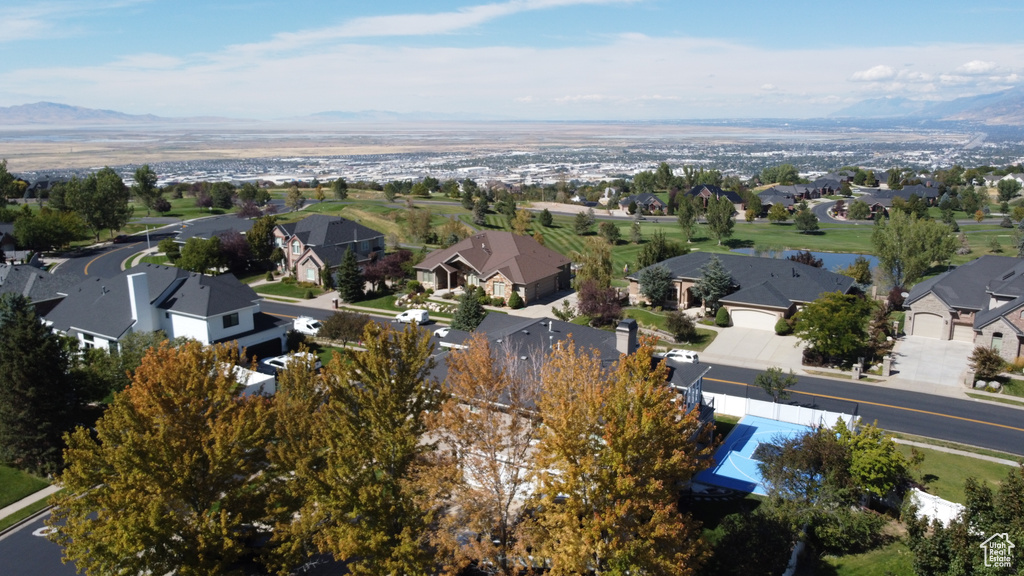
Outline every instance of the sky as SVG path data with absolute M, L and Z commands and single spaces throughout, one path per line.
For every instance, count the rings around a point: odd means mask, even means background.
M 899 97 L 917 100 L 946 100 L 1024 85 L 1024 3 L 1019 0 L 775 0 L 499 0 L 494 2 L 323 0 L 4 0 L 0 5 L 0 107 L 45 101 L 138 114 L 276 119 L 330 111 L 384 111 L 463 118 L 561 120 L 661 120 L 723 118 L 820 118 L 866 98 Z

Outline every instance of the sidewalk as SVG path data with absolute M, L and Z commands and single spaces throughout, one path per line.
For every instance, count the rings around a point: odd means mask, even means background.
M 55 485 L 51 485 L 47 487 L 5 507 L 0 509 L 0 519 L 5 518 L 41 500 L 45 499 L 59 491 L 61 488 Z

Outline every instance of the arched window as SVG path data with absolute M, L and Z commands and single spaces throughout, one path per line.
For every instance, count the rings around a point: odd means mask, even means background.
M 998 352 L 1002 353 L 1002 349 L 1003 333 L 997 332 L 992 334 L 992 338 L 991 347 Z

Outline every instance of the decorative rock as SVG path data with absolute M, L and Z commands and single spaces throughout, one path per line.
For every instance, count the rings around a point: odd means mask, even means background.
M 997 392 L 1001 391 L 1002 386 L 1000 382 L 996 381 L 990 381 L 988 385 L 988 390 L 992 391 Z
M 974 388 L 977 389 L 982 389 L 986 388 L 987 384 L 984 380 L 976 380 L 974 384 Z

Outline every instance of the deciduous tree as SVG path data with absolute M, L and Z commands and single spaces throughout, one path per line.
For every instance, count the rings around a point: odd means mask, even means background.
M 336 200 L 343 200 L 347 198 L 348 194 L 348 185 L 346 181 L 343 177 L 339 177 L 331 183 L 331 188 L 333 195 Z
M 577 235 L 585 235 L 591 233 L 596 222 L 596 218 L 592 208 L 585 211 L 578 212 L 575 217 L 574 222 L 574 230 Z
M 220 237 L 214 236 L 208 239 L 202 239 L 197 237 L 189 238 L 180 251 L 180 256 L 175 265 L 182 269 L 205 274 L 214 272 L 225 265 L 225 259 L 221 249 Z
M 865 220 L 869 218 L 871 214 L 870 208 L 867 203 L 861 200 L 854 200 L 849 205 L 847 209 L 847 219 L 852 220 Z
M 511 223 L 511 227 L 514 234 L 526 236 L 532 222 L 533 217 L 531 212 L 525 209 L 517 210 Z
M 774 402 L 789 399 L 789 394 L 788 389 L 796 384 L 797 380 L 792 370 L 790 370 L 788 375 L 784 374 L 781 368 L 777 367 L 770 367 L 765 371 L 756 375 L 754 384 L 762 389 L 771 396 Z
M 657 229 L 650 237 L 648 241 L 643 245 L 637 255 L 637 268 L 644 268 L 677 256 L 688 253 L 689 249 L 667 239 L 663 231 Z
M 698 448 L 697 438 L 705 437 L 695 412 L 686 413 L 664 384 L 667 375 L 664 363 L 651 370 L 651 345 L 645 341 L 636 353 L 620 358 L 614 374 L 607 375 L 596 352 L 578 349 L 570 340 L 551 352 L 542 369 L 543 392 L 538 403 L 545 422 L 537 452 L 538 490 L 536 512 L 525 527 L 533 556 L 549 563 L 553 575 L 578 574 L 585 572 L 635 574 L 693 574 L 707 555 L 696 524 L 677 509 L 677 488 L 708 464 L 709 446 Z
M 801 211 L 795 216 L 794 221 L 798 230 L 803 234 L 806 234 L 818 232 L 819 228 L 819 222 L 817 216 L 809 208 Z
M 195 341 L 176 348 L 164 345 L 146 355 L 129 388 L 119 394 L 95 426 L 95 432 L 80 427 L 67 436 L 66 469 L 57 477 L 64 490 L 58 497 L 48 524 L 55 530 L 50 537 L 64 547 L 64 557 L 86 573 L 241 574 L 240 562 L 258 554 L 251 544 L 267 534 L 265 501 L 268 497 L 267 446 L 273 424 L 268 402 L 260 396 L 239 396 L 240 388 L 233 371 L 238 356 L 233 346 L 204 347 Z
M 620 301 L 617 289 L 611 286 L 601 287 L 596 280 L 585 280 L 578 288 L 578 306 L 579 313 L 590 317 L 591 323 L 597 326 L 607 326 L 621 318 L 622 314 Z
M 271 254 L 275 248 L 273 232 L 277 222 L 276 217 L 272 216 L 262 216 L 255 221 L 251 229 L 246 233 L 245 238 L 249 245 L 251 255 L 253 260 L 263 266 L 268 266 L 272 264 L 271 259 Z
M 1013 179 L 1006 179 L 998 181 L 997 190 L 998 200 L 1001 202 L 1008 202 L 1020 193 L 1022 187 L 1021 183 Z
M 300 190 L 297 186 L 291 186 L 288 190 L 285 200 L 285 206 L 291 211 L 295 211 L 301 209 L 305 202 L 305 198 Z
M 931 220 L 924 220 L 895 210 L 888 220 L 882 219 L 877 220 L 871 237 L 880 268 L 896 286 L 904 286 L 916 282 L 932 264 L 947 261 L 956 249 L 956 240 L 947 225 Z
M 133 213 L 133 207 L 129 204 L 130 193 L 119 175 L 112 168 L 107 167 L 82 179 L 74 177 L 61 187 L 61 209 L 68 209 L 77 212 L 93 232 L 97 241 L 101 230 L 108 229 L 112 232 L 121 229 L 128 221 Z
M 690 242 L 696 229 L 698 212 L 693 199 L 685 195 L 681 197 L 677 210 L 677 221 L 687 241 Z
M 146 208 L 148 217 L 150 209 L 155 209 L 155 202 L 162 197 L 162 191 L 157 185 L 157 174 L 152 170 L 148 164 L 144 165 L 136 169 L 134 173 L 134 183 L 131 188 L 131 194 L 138 199 Z
M 603 221 L 599 226 L 599 233 L 610 245 L 616 245 L 621 237 L 621 233 L 618 227 L 614 222 L 608 221 Z
M 570 252 L 570 258 L 579 266 L 574 279 L 574 284 L 578 291 L 582 283 L 593 280 L 600 289 L 610 286 L 612 270 L 611 255 L 611 245 L 601 237 L 593 237 L 585 239 L 585 248 L 583 252 Z
M 705 217 L 711 236 L 716 239 L 720 246 L 723 239 L 731 237 L 735 223 L 733 216 L 735 210 L 731 201 L 726 196 L 722 196 L 716 199 L 712 197 L 709 201 Z
M 843 294 L 837 291 L 824 294 L 814 301 L 806 305 L 798 315 L 794 330 L 794 334 L 816 352 L 824 356 L 847 360 L 863 349 L 867 339 L 866 326 L 874 306 L 872 302 L 860 296 Z

